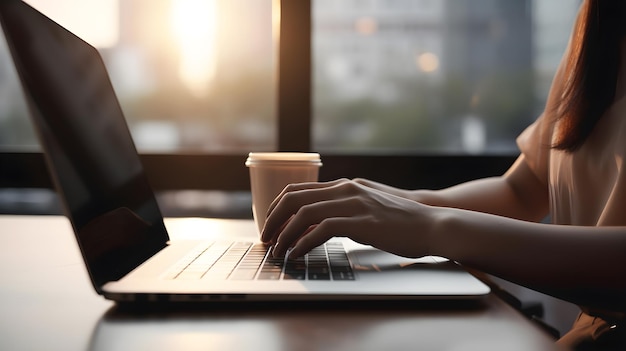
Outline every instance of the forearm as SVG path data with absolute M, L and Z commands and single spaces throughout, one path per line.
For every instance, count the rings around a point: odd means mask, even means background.
M 414 190 L 410 196 L 413 200 L 433 206 L 444 207 L 450 207 L 475 211 L 524 220 L 533 221 L 540 221 L 547 213 L 547 202 L 543 202 L 538 205 L 531 206 L 525 201 L 520 201 L 519 195 L 512 189 L 508 181 L 503 177 L 494 177 L 472 181 L 445 189 L 435 191 L 429 190 Z
M 435 222 L 432 233 L 430 249 L 432 254 L 444 256 L 465 265 L 548 294 L 579 304 L 593 307 L 625 310 L 626 280 L 626 227 L 585 227 L 563 226 L 533 223 L 480 213 L 448 208 L 439 208 L 435 210 Z
M 486 213 L 529 221 L 539 221 L 547 215 L 549 210 L 548 191 L 546 182 L 540 180 L 526 162 L 525 157 L 521 154 L 503 176 L 486 178 L 468 182 L 445 189 L 436 191 L 420 190 L 414 191 L 410 194 L 411 198 L 419 202 L 440 207 L 450 207 Z

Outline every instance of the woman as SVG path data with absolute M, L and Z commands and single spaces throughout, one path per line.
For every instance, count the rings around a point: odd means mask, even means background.
M 581 7 L 567 50 L 554 79 L 543 114 L 517 138 L 522 154 L 503 176 L 478 180 L 437 191 L 420 190 L 408 191 L 361 179 L 289 185 L 270 207 L 261 240 L 275 245 L 274 255 L 282 256 L 292 247 L 291 257 L 301 255 L 337 234 L 403 256 L 440 255 L 476 269 L 583 306 L 583 312 L 570 332 L 558 341 L 577 348 L 619 345 L 626 308 L 626 168 L 623 163 L 626 155 L 626 6 L 622 0 L 586 0 Z M 552 224 L 539 223 L 546 215 L 551 215 Z

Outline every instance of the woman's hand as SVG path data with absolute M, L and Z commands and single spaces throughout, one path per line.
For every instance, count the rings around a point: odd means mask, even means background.
M 357 178 L 352 180 L 359 184 L 378 190 L 382 191 L 386 193 L 402 197 L 408 199 L 415 200 L 413 195 L 414 191 L 411 191 L 394 187 L 384 184 L 370 180 L 361 178 Z
M 428 254 L 429 233 L 431 233 L 432 221 L 431 212 L 435 209 L 418 203 L 351 180 L 343 179 L 325 183 L 311 183 L 293 184 L 286 187 L 270 206 L 267 219 L 261 238 L 264 242 L 274 244 L 274 257 L 283 257 L 289 248 L 293 247 L 290 257 L 298 257 L 335 236 L 348 237 L 357 242 L 374 246 L 382 250 L 408 257 L 418 257 Z

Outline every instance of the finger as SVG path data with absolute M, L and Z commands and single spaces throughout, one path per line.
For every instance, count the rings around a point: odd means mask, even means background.
M 302 233 L 301 237 L 304 236 L 305 236 L 316 227 L 317 227 L 317 225 L 314 225 L 310 226 L 310 227 L 306 229 L 304 233 Z M 275 247 L 276 243 L 275 243 L 271 246 Z M 293 256 L 291 257 L 295 257 L 297 256 Z M 296 243 L 298 239 L 299 240 L 298 238 L 296 241 Z M 286 251 L 289 252 L 289 251 L 290 250 Z
M 339 179 L 332 181 L 328 182 L 300 183 L 295 183 L 287 185 L 272 202 L 269 207 L 267 211 L 266 216 L 267 217 L 271 214 L 284 195 L 291 192 L 306 190 L 319 189 L 333 186 L 341 183 L 346 181 L 346 179 Z
M 342 234 L 347 232 L 356 219 L 353 217 L 337 217 L 333 218 L 324 219 L 320 224 L 310 228 L 310 230 L 298 240 L 289 254 L 289 258 L 297 258 L 312 250 L 312 249 L 321 245 L 333 237 L 338 236 L 346 236 Z
M 271 237 L 267 240 L 262 240 L 264 239 L 262 235 L 261 240 L 261 241 L 271 246 L 274 246 L 276 243 L 276 237 Z M 282 232 L 286 226 L 291 220 L 293 217 L 292 215 L 286 222 L 282 224 L 278 230 L 278 232 Z
M 343 191 L 337 188 L 343 185 L 341 181 L 334 181 L 332 186 L 324 186 L 311 189 L 307 189 L 287 192 L 280 197 L 278 203 L 266 219 L 261 235 L 262 242 L 269 242 L 275 240 L 274 237 L 282 231 L 280 229 L 286 221 L 304 206 L 315 203 L 331 200 L 345 196 L 349 191 Z
M 332 218 L 349 217 L 356 215 L 359 207 L 355 205 L 358 200 L 353 198 L 345 199 L 333 200 L 318 202 L 301 207 L 298 211 L 284 228 L 277 236 L 274 254 L 276 257 L 283 256 L 288 249 L 293 246 L 295 242 L 311 234 L 303 235 L 310 227 L 323 223 Z M 312 232 L 317 229 L 316 227 Z

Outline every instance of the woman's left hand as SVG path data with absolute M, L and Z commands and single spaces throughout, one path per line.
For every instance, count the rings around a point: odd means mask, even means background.
M 275 257 L 284 257 L 288 249 L 292 248 L 290 258 L 300 256 L 335 236 L 347 237 L 357 242 L 375 247 L 399 255 L 409 257 L 420 257 L 428 254 L 428 246 L 432 223 L 432 212 L 434 208 L 345 179 L 324 183 L 309 183 L 293 184 L 286 187 L 270 206 L 266 223 L 261 236 L 263 242 L 275 245 L 273 253 Z

